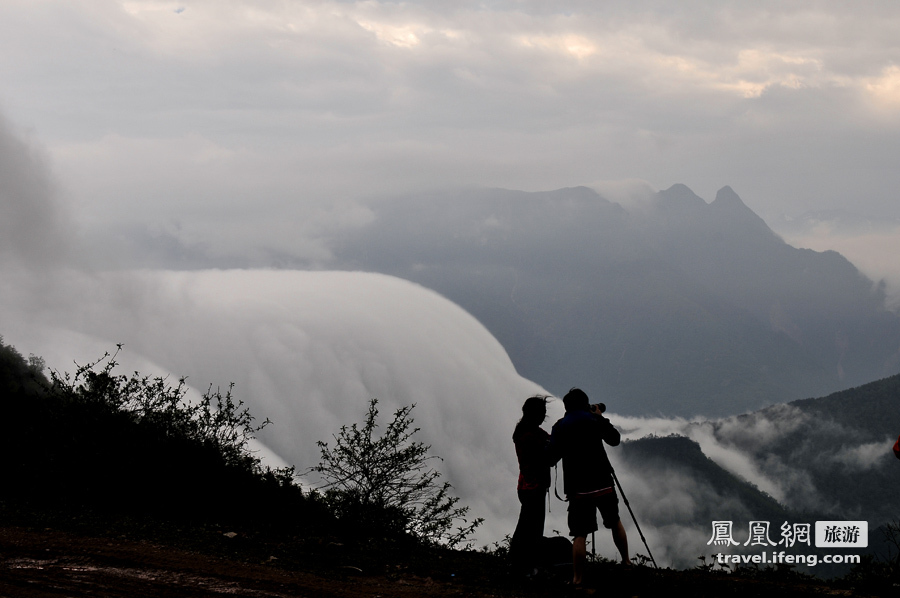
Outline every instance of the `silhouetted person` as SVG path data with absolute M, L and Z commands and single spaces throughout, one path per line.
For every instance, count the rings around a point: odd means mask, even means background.
M 553 425 L 547 456 L 551 464 L 563 460 L 564 488 L 568 501 L 568 522 L 570 534 L 573 538 L 573 585 L 581 587 L 586 555 L 586 536 L 598 529 L 596 511 L 600 511 L 604 527 L 611 530 L 614 542 L 621 555 L 623 565 L 630 566 L 626 534 L 619 517 L 617 496 L 613 485 L 612 468 L 602 442 L 615 446 L 620 443 L 620 434 L 603 415 L 601 407 L 590 405 L 587 395 L 580 389 L 572 388 L 563 399 L 567 414 Z
M 510 552 L 515 564 L 532 574 L 539 559 L 539 551 L 543 536 L 547 492 L 550 485 L 550 467 L 546 459 L 546 450 L 551 436 L 540 427 L 546 417 L 546 397 L 535 396 L 526 400 L 522 408 L 523 414 L 514 431 L 513 438 L 519 465 L 519 474 L 517 488 L 518 497 L 521 505 L 518 522 L 510 544 Z

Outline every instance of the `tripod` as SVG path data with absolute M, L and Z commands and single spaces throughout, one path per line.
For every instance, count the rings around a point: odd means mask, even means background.
M 632 519 L 648 553 L 651 561 L 656 569 L 660 569 L 659 568 L 649 548 L 649 546 L 643 534 L 628 500 L 616 475 L 614 470 L 611 470 L 611 474 L 615 483 L 618 488 L 623 500 L 631 515 Z

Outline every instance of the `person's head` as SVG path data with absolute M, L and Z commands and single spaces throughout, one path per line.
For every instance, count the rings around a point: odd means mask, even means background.
M 517 441 L 523 433 L 533 426 L 539 426 L 546 419 L 546 404 L 549 397 L 543 396 L 534 396 L 527 399 L 523 405 L 522 409 L 523 415 L 517 424 L 512 438 Z
M 546 405 L 549 397 L 537 395 L 527 399 L 523 405 L 522 409 L 523 415 L 520 422 L 539 425 L 546 419 Z
M 566 412 L 585 410 L 585 411 L 590 409 L 590 402 L 588 397 L 585 392 L 578 388 L 573 387 L 569 391 L 563 398 L 563 402 L 565 407 Z

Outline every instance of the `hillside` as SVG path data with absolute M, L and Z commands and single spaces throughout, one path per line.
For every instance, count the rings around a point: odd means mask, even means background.
M 58 375 L 47 381 L 39 358 L 24 359 L 14 348 L 0 344 L 0 409 L 11 430 L 4 437 L 3 487 L 0 506 L 0 594 L 20 596 L 90 595 L 95 596 L 147 596 L 294 595 L 343 596 L 386 594 L 398 596 L 554 596 L 562 590 L 570 568 L 565 558 L 535 580 L 522 579 L 508 566 L 504 542 L 479 551 L 455 550 L 421 541 L 379 523 L 393 513 L 368 511 L 372 521 L 343 517 L 328 498 L 302 492 L 281 473 L 262 469 L 249 452 L 230 453 L 229 445 L 216 447 L 175 424 L 196 412 L 179 412 L 171 402 L 123 406 L 115 398 L 125 385 L 145 397 L 160 397 L 158 385 L 141 378 L 111 378 L 80 368 L 74 383 Z M 697 596 L 810 595 L 838 589 L 843 595 L 872 595 L 886 589 L 884 571 L 855 570 L 854 577 L 825 584 L 789 569 L 755 568 L 720 569 L 709 564 L 682 571 L 656 571 L 642 565 L 627 573 L 603 559 L 590 565 L 588 582 L 609 595 L 667 595 L 680 588 Z M 712 462 L 691 439 L 649 438 L 625 444 L 624 460 L 666 490 L 665 507 L 679 499 L 665 480 L 680 479 L 712 501 L 680 518 L 673 512 L 642 511 L 645 524 L 688 527 L 710 517 L 768 517 L 773 520 L 793 516 L 771 498 Z M 215 438 L 247 420 L 226 404 Z
M 624 443 L 622 451 L 626 466 L 634 470 L 649 479 L 663 481 L 678 478 L 691 481 L 692 489 L 696 494 L 705 496 L 708 500 L 697 500 L 692 509 L 683 511 L 666 510 L 664 517 L 653 516 L 648 520 L 655 525 L 680 525 L 708 528 L 711 521 L 716 520 L 748 521 L 752 520 L 782 521 L 794 518 L 797 514 L 793 513 L 751 484 L 727 471 L 706 456 L 697 443 L 685 437 L 672 436 L 668 437 L 647 438 Z
M 900 431 L 900 376 L 895 376 L 815 399 L 805 399 L 738 416 L 685 423 L 678 436 L 641 438 L 623 444 L 621 470 L 635 483 L 652 480 L 652 488 L 664 488 L 665 500 L 656 500 L 654 495 L 634 491 L 632 499 L 641 506 L 641 519 L 655 530 L 659 545 L 668 550 L 677 545 L 673 560 L 685 557 L 688 552 L 709 553 L 710 521 L 733 521 L 740 541 L 746 540 L 748 521 L 770 521 L 772 538 L 778 540 L 781 523 L 812 522 L 819 520 L 867 520 L 870 544 L 863 552 L 894 559 L 900 547 L 885 537 L 884 525 L 897 525 L 900 508 L 900 464 L 890 450 Z M 846 567 L 823 567 L 820 562 L 813 573 L 826 576 L 846 574 Z M 751 479 L 763 485 L 771 494 L 762 491 Z
M 796 509 L 827 511 L 840 514 L 845 519 L 867 519 L 873 527 L 896 519 L 900 505 L 900 466 L 890 450 L 900 431 L 900 374 L 820 398 L 799 400 L 785 405 L 777 405 L 753 413 L 695 425 L 707 426 L 722 445 L 732 447 L 751 459 L 761 472 L 778 481 L 783 494 L 782 502 Z
M 322 506 L 306 498 L 292 479 L 292 470 L 274 470 L 262 466 L 260 459 L 247 448 L 247 441 L 258 429 L 249 413 L 228 394 L 212 393 L 196 404 L 185 402 L 183 384 L 169 385 L 165 379 L 111 375 L 115 356 L 106 356 L 103 366 L 83 366 L 74 375 L 60 374 L 49 379 L 42 373 L 43 363 L 39 358 L 24 359 L 15 348 L 3 344 L 0 336 L 0 417 L 7 427 L 0 439 L 0 477 L 4 482 L 0 500 L 11 505 L 38 506 L 75 513 L 97 511 L 116 516 L 135 513 L 180 521 L 230 521 L 300 530 L 330 522 Z

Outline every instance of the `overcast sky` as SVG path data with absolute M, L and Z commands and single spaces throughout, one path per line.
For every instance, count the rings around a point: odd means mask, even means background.
M 353 203 L 360 197 L 457 184 L 540 190 L 608 181 L 643 180 L 659 190 L 681 181 L 709 202 L 726 183 L 771 224 L 779 215 L 843 207 L 883 217 L 900 217 L 898 201 L 900 130 L 900 4 L 893 2 L 529 2 L 376 2 L 186 0 L 182 2 L 5 0 L 0 6 L 0 113 L 43 148 L 62 195 L 83 227 L 117 226 L 125 220 L 172 232 L 187 243 L 227 238 L 248 248 L 267 243 L 284 252 L 316 258 L 315 231 L 365 222 L 366 213 Z

